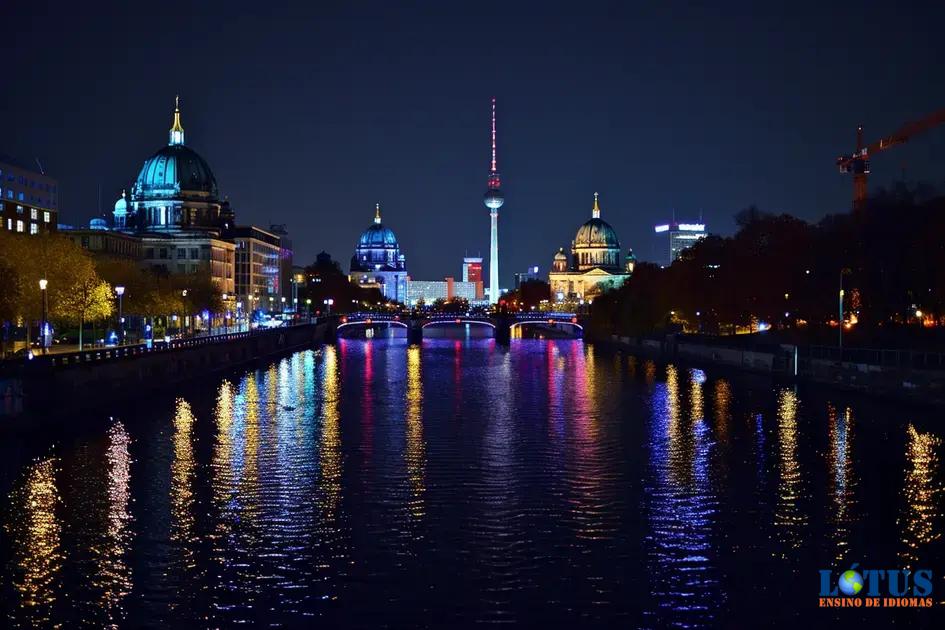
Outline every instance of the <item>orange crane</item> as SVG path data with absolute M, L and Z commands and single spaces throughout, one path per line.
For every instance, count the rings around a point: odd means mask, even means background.
M 897 145 L 905 143 L 911 138 L 936 126 L 945 123 L 945 108 L 916 121 L 909 122 L 890 135 L 864 147 L 863 142 L 862 126 L 857 128 L 857 140 L 856 151 L 851 155 L 837 158 L 836 163 L 842 173 L 853 173 L 853 209 L 860 209 L 864 206 L 867 194 L 867 176 L 870 172 L 869 165 L 869 160 L 872 155 Z

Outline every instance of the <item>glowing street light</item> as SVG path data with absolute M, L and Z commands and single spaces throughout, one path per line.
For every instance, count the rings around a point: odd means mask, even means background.
M 48 336 L 47 332 L 48 326 L 48 307 L 47 292 L 48 280 L 44 278 L 39 280 L 39 285 L 42 297 L 42 308 L 41 337 L 41 345 L 43 354 L 47 354 L 47 340 Z M 30 352 L 30 342 L 27 338 L 27 352 Z
M 326 312 L 327 316 L 331 314 L 331 307 L 334 303 L 334 300 L 332 298 L 328 298 L 322 301 L 327 307 Z
M 119 325 L 120 329 L 119 340 L 120 345 L 123 345 L 125 340 L 123 310 L 122 306 L 123 304 L 123 295 L 125 291 L 125 287 L 120 285 L 115 287 L 115 291 L 118 297 L 119 303 Z

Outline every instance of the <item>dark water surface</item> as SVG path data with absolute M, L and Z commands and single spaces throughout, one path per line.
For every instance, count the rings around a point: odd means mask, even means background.
M 0 454 L 2 601 L 9 626 L 226 627 L 241 622 L 289 626 L 438 627 L 490 622 L 525 622 L 550 626 L 673 627 L 817 627 L 848 622 L 940 627 L 941 605 L 930 611 L 819 610 L 819 569 L 931 567 L 937 600 L 943 599 L 943 419 L 934 412 L 883 405 L 867 399 L 777 386 L 740 376 L 658 363 L 574 341 L 513 341 L 509 348 L 487 340 L 437 340 L 408 347 L 405 341 L 347 341 L 297 354 L 249 373 L 90 415 L 62 418 L 41 432 L 4 429 Z

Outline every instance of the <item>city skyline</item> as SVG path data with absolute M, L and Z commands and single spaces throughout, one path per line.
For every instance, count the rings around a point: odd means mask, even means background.
M 651 229 L 675 209 L 679 217 L 703 216 L 712 232 L 731 234 L 733 213 L 751 204 L 811 220 L 849 209 L 850 180 L 836 172 L 834 157 L 851 151 L 859 123 L 870 141 L 942 105 L 945 85 L 913 78 L 927 75 L 944 50 L 931 25 L 941 22 L 942 7 L 926 7 L 904 16 L 890 8 L 866 7 L 858 18 L 832 7 L 821 7 L 817 24 L 801 20 L 802 13 L 705 14 L 699 9 L 596 8 L 565 22 L 563 5 L 550 4 L 539 14 L 525 8 L 415 11 L 374 6 L 335 8 L 319 18 L 300 9 L 279 24 L 247 14 L 226 18 L 207 6 L 188 11 L 185 25 L 174 9 L 159 17 L 122 6 L 98 16 L 73 6 L 47 16 L 26 5 L 12 7 L 11 23 L 39 26 L 62 45 L 14 51 L 10 79 L 32 98 L 11 99 L 3 107 L 4 151 L 32 164 L 35 157 L 61 184 L 62 222 L 80 225 L 100 208 L 105 212 L 130 182 L 157 134 L 165 134 L 168 103 L 179 93 L 188 118 L 188 142 L 213 165 L 222 189 L 248 223 L 286 223 L 296 239 L 299 261 L 311 261 L 322 248 L 343 260 L 347 243 L 363 229 L 359 217 L 380 198 L 418 277 L 436 277 L 454 269 L 457 252 L 489 250 L 481 206 L 482 147 L 486 141 L 482 111 L 493 94 L 502 102 L 504 168 L 511 212 L 503 216 L 502 285 L 511 286 L 513 273 L 548 260 L 559 247 L 569 247 L 573 222 L 585 213 L 587 195 L 596 190 L 607 196 L 610 221 L 642 260 L 658 260 L 664 251 Z M 872 186 L 888 185 L 900 176 L 942 184 L 941 133 L 931 133 L 873 161 Z M 849 41 L 876 41 L 867 72 Z M 123 53 L 108 73 L 102 73 L 98 60 L 118 49 Z M 494 47 L 481 45 L 487 25 L 506 44 Z M 893 18 L 908 21 L 901 32 L 882 28 Z M 161 33 L 160 55 L 142 43 Z M 449 248 L 427 246 L 445 234 L 452 242 Z M 223 41 L 254 42 L 237 51 Z M 869 95 L 850 106 L 849 94 Z M 194 58 L 205 71 L 188 72 Z

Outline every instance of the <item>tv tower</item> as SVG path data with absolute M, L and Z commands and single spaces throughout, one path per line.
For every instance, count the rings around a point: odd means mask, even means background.
M 492 117 L 491 140 L 492 153 L 491 168 L 487 182 L 487 190 L 484 196 L 484 204 L 490 210 L 491 228 L 489 276 L 489 300 L 491 304 L 497 304 L 499 296 L 498 246 L 498 209 L 504 204 L 504 198 L 500 188 L 500 177 L 496 167 L 496 109 L 495 98 L 492 98 Z

